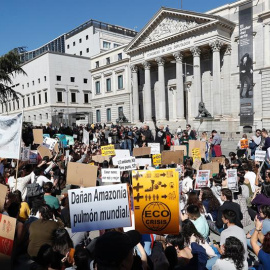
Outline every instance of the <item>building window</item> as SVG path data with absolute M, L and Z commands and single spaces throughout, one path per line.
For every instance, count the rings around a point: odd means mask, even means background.
M 106 59 L 106 65 L 110 64 L 110 57 L 109 57 L 107 58 Z
M 82 51 L 80 51 L 80 56 L 82 56 Z
M 118 61 L 121 60 L 122 60 L 122 53 L 119 53 L 118 56 Z
M 86 40 L 88 40 L 88 35 L 86 35 Z
M 101 119 L 100 110 L 96 110 L 96 121 L 97 123 L 101 122 Z
M 36 120 L 36 115 L 34 115 L 34 120 Z
M 76 93 L 75 92 L 71 92 L 71 101 L 72 103 L 76 103 Z
M 48 119 L 48 113 L 46 113 L 46 119 Z
M 73 45 L 74 47 L 76 44 L 74 40 Z
M 106 90 L 107 92 L 111 92 L 111 79 L 109 78 L 107 79 L 106 80 Z
M 30 107 L 30 97 L 27 98 L 28 102 L 28 107 Z
M 56 78 L 57 81 L 61 81 L 61 76 L 59 75 L 57 75 Z
M 89 103 L 89 94 L 88 93 L 84 93 L 84 103 L 88 103 L 87 104 Z
M 123 107 L 118 107 L 118 117 L 119 119 L 123 117 Z
M 17 100 L 17 109 L 21 108 L 20 107 L 19 100 Z
M 116 48 L 120 46 L 119 44 L 114 43 L 114 48 Z
M 42 120 L 42 114 L 39 114 L 39 119 Z
M 71 48 L 70 47 L 69 43 L 67 46 L 67 49 Z
M 22 89 L 24 89 L 24 85 L 22 85 Z
M 23 97 L 23 108 L 25 108 L 25 99 Z
M 29 114 L 28 119 L 29 123 L 31 120 L 31 116 Z
M 70 77 L 70 81 L 73 82 L 75 82 L 75 77 Z
M 88 83 L 88 79 L 86 78 L 84 78 L 83 81 L 86 85 Z
M 119 75 L 118 78 L 118 89 L 123 89 L 123 75 Z
M 82 41 L 81 37 L 79 40 L 79 43 L 83 42 Z
M 96 94 L 98 94 L 100 93 L 100 81 L 97 81 L 95 82 Z
M 13 110 L 15 110 L 15 102 L 13 100 Z
M 40 85 L 40 78 L 38 78 L 38 82 Z
M 63 101 L 62 97 L 62 93 L 63 92 L 59 91 L 57 93 L 57 102 L 62 102 Z
M 109 49 L 111 44 L 110 42 L 103 41 L 103 48 Z
M 45 92 L 45 103 L 49 102 L 47 100 L 47 92 Z
M 33 106 L 35 106 L 35 96 L 33 96 Z
M 99 61 L 97 61 L 95 62 L 96 68 L 99 68 Z
M 40 93 L 38 94 L 39 100 L 39 104 L 41 104 L 41 94 Z
M 46 81 L 46 76 L 44 76 L 44 81 Z
M 27 87 L 29 87 L 29 83 L 27 83 Z
M 89 53 L 89 48 L 86 48 L 86 53 Z
M 107 122 L 111 122 L 111 110 L 109 107 L 106 111 L 107 117 Z
M 34 81 L 32 81 L 32 85 L 34 85 Z
M 9 102 L 9 111 L 11 111 L 11 104 Z

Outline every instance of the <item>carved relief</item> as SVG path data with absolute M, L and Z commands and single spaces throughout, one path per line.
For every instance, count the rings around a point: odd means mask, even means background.
M 197 46 L 193 47 L 190 49 L 190 50 L 194 57 L 195 56 L 200 56 L 201 52 L 202 51 L 198 48 L 200 47 L 195 47 Z
M 216 40 L 210 43 L 209 44 L 209 45 L 215 53 L 215 51 L 220 51 L 220 47 L 221 48 L 223 44 L 224 43 L 219 40 Z
M 148 61 L 145 61 L 141 64 L 143 64 L 145 70 L 146 70 L 150 69 L 151 65 Z
M 195 27 L 199 24 L 194 21 L 183 20 L 179 20 L 179 18 L 171 18 L 165 17 L 161 22 L 152 32 L 152 33 L 143 40 L 141 44 L 143 45 L 160 39 L 171 35 L 174 34 L 182 32 Z
M 232 49 L 230 44 L 228 44 L 226 48 L 225 55 L 231 55 L 231 51 Z
M 156 58 L 155 60 L 159 66 L 163 66 L 165 62 L 163 58 L 161 57 Z
M 137 73 L 138 69 L 139 68 L 135 65 L 132 65 L 131 68 L 131 72 L 133 73 Z
M 182 63 L 183 57 L 183 53 L 182 55 L 180 51 L 178 52 L 173 53 L 174 59 L 175 57 L 176 62 L 178 62 Z

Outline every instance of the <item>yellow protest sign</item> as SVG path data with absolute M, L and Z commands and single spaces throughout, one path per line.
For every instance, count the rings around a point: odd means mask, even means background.
M 201 159 L 200 148 L 193 148 L 192 151 L 193 162 L 195 159 Z
M 243 149 L 247 149 L 249 146 L 248 139 L 241 139 L 240 142 L 240 148 Z
M 114 145 L 109 145 L 105 146 L 101 146 L 101 150 L 102 156 L 116 155 L 115 154 L 115 150 Z
M 161 154 L 154 154 L 156 155 L 152 155 L 152 159 L 153 163 L 154 166 L 162 164 L 161 163 Z
M 153 170 L 149 171 L 141 170 L 132 172 L 132 177 L 134 200 L 135 228 L 137 230 L 141 233 L 149 234 L 153 233 L 158 234 L 179 234 L 179 179 L 178 172 L 174 169 L 165 169 L 163 170 Z

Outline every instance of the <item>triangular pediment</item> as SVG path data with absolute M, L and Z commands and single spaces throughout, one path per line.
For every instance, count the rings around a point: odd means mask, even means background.
M 227 23 L 229 27 L 234 28 L 234 24 L 220 17 L 211 15 L 180 10 L 167 8 L 161 8 L 149 22 L 138 34 L 130 43 L 125 50 L 127 53 L 132 51 L 146 47 L 159 41 L 159 42 L 164 40 L 169 39 L 176 35 L 186 34 L 192 32 L 220 21 L 223 23 Z

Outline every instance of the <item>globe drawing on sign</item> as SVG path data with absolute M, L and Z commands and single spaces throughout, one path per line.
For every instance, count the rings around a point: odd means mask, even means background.
M 147 204 L 142 213 L 142 219 L 143 223 L 149 230 L 156 231 L 161 231 L 165 229 L 168 225 L 170 223 L 171 217 L 171 212 L 168 206 L 165 204 L 161 202 L 153 202 L 151 203 Z

